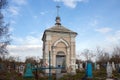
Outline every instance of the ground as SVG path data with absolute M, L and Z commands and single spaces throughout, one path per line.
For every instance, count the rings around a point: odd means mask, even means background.
M 22 75 L 18 73 L 13 70 L 14 71 L 9 72 L 5 72 L 1 74 L 0 73 L 0 77 L 1 79 L 0 80 L 37 80 L 37 79 L 34 78 L 36 77 L 32 78 L 27 78 L 27 79 L 22 77 Z M 85 71 L 83 71 L 77 70 L 77 74 L 75 75 L 67 74 L 65 75 L 61 78 L 58 80 L 86 80 L 84 79 L 85 75 Z M 93 78 L 89 80 L 106 80 L 106 74 L 107 76 L 106 71 L 107 70 L 103 69 L 101 70 L 93 70 Z M 116 71 L 114 71 L 113 74 L 113 78 L 116 80 L 120 80 L 120 73 L 119 73 Z M 38 78 L 39 76 L 38 80 L 44 80 L 48 80 L 48 77 L 44 77 L 39 75 Z M 56 80 L 55 77 L 55 75 L 53 75 L 52 80 Z

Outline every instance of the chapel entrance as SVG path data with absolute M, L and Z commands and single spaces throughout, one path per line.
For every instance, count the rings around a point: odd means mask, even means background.
M 58 54 L 56 56 L 56 67 L 64 67 L 65 69 L 66 61 L 66 57 L 64 53 L 65 52 L 58 52 Z

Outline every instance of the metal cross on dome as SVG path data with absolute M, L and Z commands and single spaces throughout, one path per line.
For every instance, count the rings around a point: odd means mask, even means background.
M 58 5 L 56 6 L 57 10 L 57 16 L 59 16 L 59 10 L 60 6 Z

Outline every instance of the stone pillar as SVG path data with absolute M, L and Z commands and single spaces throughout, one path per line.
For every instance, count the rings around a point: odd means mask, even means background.
M 45 42 L 45 47 L 44 60 L 44 64 L 48 63 L 48 55 L 49 57 L 48 52 L 48 42 Z
M 53 62 L 53 66 L 56 67 L 56 56 L 57 55 L 53 54 L 53 58 L 54 58 Z
M 55 51 L 55 47 L 53 47 L 52 50 L 53 51 L 52 56 L 52 63 L 55 68 L 56 66 L 56 56 Z
M 71 63 L 72 71 L 70 71 L 74 74 L 76 74 L 76 66 L 75 68 L 76 61 L 75 50 L 74 46 L 75 46 L 74 42 L 71 42 Z
M 71 58 L 72 64 L 71 65 L 73 69 L 72 72 L 73 73 L 77 74 L 76 73 L 76 69 L 75 65 L 76 63 L 76 59 L 75 46 L 75 35 L 71 35 Z
M 66 58 L 66 68 L 70 66 L 70 49 L 71 48 L 67 47 L 67 51 Z

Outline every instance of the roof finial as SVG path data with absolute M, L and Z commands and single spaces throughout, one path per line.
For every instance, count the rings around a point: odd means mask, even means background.
M 57 14 L 56 21 L 55 25 L 61 25 L 60 20 L 61 22 L 59 15 L 59 10 L 60 6 L 58 5 L 56 6 L 57 10 Z
M 57 16 L 59 16 L 59 10 L 60 6 L 59 5 L 55 6 L 57 7 Z

